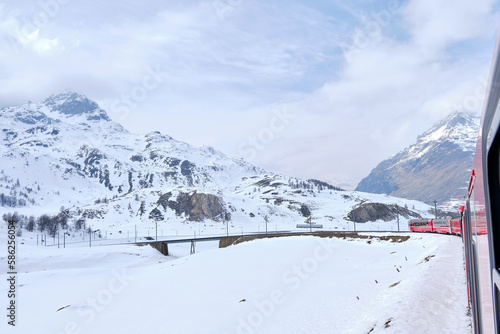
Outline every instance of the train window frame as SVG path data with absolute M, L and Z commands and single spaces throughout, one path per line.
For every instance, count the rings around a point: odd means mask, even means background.
M 486 201 L 489 205 L 489 212 L 486 212 L 487 215 L 491 215 L 491 219 L 487 219 L 487 225 L 490 247 L 490 252 L 491 268 L 500 268 L 500 263 L 497 262 L 500 260 L 500 192 L 500 135 L 497 133 L 486 155 L 487 181 Z
M 486 214 L 491 219 L 487 219 L 487 224 L 489 243 L 491 277 L 492 285 L 492 299 L 494 306 L 494 314 L 495 328 L 498 328 L 498 319 L 500 319 L 500 274 L 499 270 L 500 266 L 500 180 L 500 134 L 497 130 L 494 134 L 490 129 L 489 136 L 490 142 L 490 146 L 486 148 L 487 151 L 485 155 L 486 159 L 485 167 L 486 167 L 487 184 L 485 184 L 485 204 L 489 205 Z
M 466 206 L 464 218 L 464 229 L 463 233 L 467 236 L 465 240 L 465 244 L 466 252 L 465 252 L 467 267 L 468 284 L 470 301 L 474 332 L 477 333 L 481 333 L 481 313 L 478 289 L 476 272 L 477 266 L 475 262 L 474 251 L 475 244 L 472 239 L 472 208 L 471 203 L 473 200 L 472 192 L 474 181 L 471 177 L 471 181 L 469 185 L 468 195 L 466 201 Z
M 470 210 L 470 216 L 471 236 L 471 241 L 475 242 L 476 244 L 477 240 L 477 223 L 475 205 L 475 195 L 474 187 L 472 187 L 470 194 L 470 202 L 469 206 Z

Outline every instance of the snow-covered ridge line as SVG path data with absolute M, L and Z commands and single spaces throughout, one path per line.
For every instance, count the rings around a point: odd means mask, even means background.
M 4 108 L 0 118 L 2 167 L 0 176 L 0 210 L 12 212 L 11 206 L 28 216 L 35 212 L 56 214 L 68 210 L 72 222 L 85 218 L 87 225 L 105 227 L 110 230 L 118 230 L 138 224 L 150 224 L 154 218 L 177 226 L 206 219 L 205 229 L 219 232 L 223 220 L 229 220 L 233 227 L 246 228 L 263 226 L 265 219 L 279 229 L 289 229 L 306 220 L 324 225 L 328 229 L 348 230 L 353 223 L 347 218 L 350 211 L 363 203 L 375 202 L 406 207 L 416 215 L 426 215 L 429 207 L 421 203 L 382 196 L 342 191 L 338 188 L 317 180 L 304 180 L 272 173 L 239 159 L 232 159 L 211 147 L 194 147 L 156 131 L 143 135 L 133 134 L 111 120 L 97 103 L 78 93 L 68 92 L 54 95 L 39 103 L 31 103 L 18 107 Z M 387 222 L 387 228 L 395 229 L 395 216 L 392 222 Z

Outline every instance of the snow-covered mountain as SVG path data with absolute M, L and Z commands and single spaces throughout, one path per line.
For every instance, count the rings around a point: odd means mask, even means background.
M 474 153 L 480 119 L 476 116 L 461 112 L 455 112 L 435 124 L 428 130 L 417 138 L 416 142 L 395 155 L 383 161 L 365 178 L 360 182 L 355 190 L 401 197 L 418 200 L 431 204 L 436 201 L 441 205 L 451 207 L 462 201 L 465 195 Z
M 308 219 L 313 222 L 326 224 L 331 229 L 345 229 L 351 220 L 364 221 L 379 220 L 392 221 L 397 214 L 407 217 L 424 215 L 429 208 L 422 203 L 375 195 L 346 192 L 318 180 L 303 180 L 274 174 L 241 160 L 232 159 L 211 147 L 194 147 L 157 132 L 141 135 L 131 133 L 110 119 L 97 103 L 78 93 L 67 92 L 51 96 L 42 102 L 0 109 L 0 128 L 2 132 L 0 184 L 0 210 L 4 212 L 16 210 L 25 214 L 62 212 L 73 221 L 85 219 L 91 226 L 121 226 L 156 221 L 183 223 L 190 221 L 205 222 L 216 229 L 223 225 L 219 222 L 230 221 L 233 225 L 252 226 L 265 220 L 281 228 L 289 228 Z M 389 209 L 380 214 L 370 206 L 371 216 L 359 211 L 368 203 L 382 203 Z

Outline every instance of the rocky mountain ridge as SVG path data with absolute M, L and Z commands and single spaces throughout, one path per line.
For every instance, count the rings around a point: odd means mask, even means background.
M 176 225 L 195 222 L 214 227 L 229 221 L 232 225 L 251 226 L 257 222 L 264 221 L 291 228 L 307 219 L 312 222 L 325 224 L 330 228 L 345 229 L 350 220 L 348 213 L 359 203 L 372 202 L 396 204 L 400 207 L 411 206 L 411 211 L 402 213 L 408 217 L 423 215 L 429 208 L 421 203 L 388 197 L 347 192 L 319 180 L 303 180 L 271 173 L 241 160 L 230 158 L 211 147 L 195 147 L 158 132 L 152 132 L 145 135 L 132 134 L 109 118 L 105 111 L 87 97 L 72 91 L 54 95 L 37 104 L 32 103 L 0 110 L 0 129 L 3 136 L 0 151 L 3 163 L 0 173 L 0 211 L 17 210 L 28 215 L 34 212 L 67 212 L 63 215 L 74 222 L 86 220 L 88 225 L 112 227 L 135 224 L 145 224 L 155 221 Z
M 383 161 L 372 170 L 370 174 L 359 183 L 355 190 L 359 191 L 383 194 L 417 200 L 430 204 L 436 201 L 441 205 L 451 209 L 458 203 L 462 202 L 465 194 L 473 158 L 479 125 L 479 117 L 461 112 L 455 112 L 435 124 L 428 130 L 417 138 L 416 142 L 393 156 Z

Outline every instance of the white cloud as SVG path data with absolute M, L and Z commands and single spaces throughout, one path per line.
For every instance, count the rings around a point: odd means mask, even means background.
M 439 51 L 442 48 L 447 47 L 450 43 L 472 38 L 483 35 L 490 32 L 493 17 L 491 13 L 494 2 L 493 0 L 479 0 L 475 1 L 461 0 L 457 1 L 443 0 L 423 0 L 419 1 L 410 1 L 403 11 L 405 18 L 410 25 L 411 34 L 415 44 L 423 48 Z
M 97 100 L 131 131 L 144 132 L 159 130 L 190 143 L 211 145 L 233 156 L 241 155 L 240 144 L 268 127 L 276 109 L 285 104 L 297 117 L 260 150 L 252 162 L 272 170 L 332 181 L 349 178 L 358 181 L 382 160 L 408 144 L 435 121 L 472 96 L 478 99 L 476 90 L 489 68 L 498 15 L 494 14 L 493 1 L 410 0 L 395 9 L 388 3 L 356 1 L 346 3 L 340 0 L 333 2 L 279 1 L 271 3 L 262 1 L 227 2 L 235 5 L 221 17 L 214 8 L 212 1 L 157 2 L 110 1 L 69 2 L 51 13 L 48 21 L 31 29 L 26 28 L 43 9 L 24 0 L 0 6 L 0 100 L 4 105 L 40 100 L 53 93 L 68 88 L 80 91 Z M 127 115 L 112 112 L 115 101 L 139 91 L 150 68 L 159 68 L 164 75 L 162 82 L 137 101 Z
M 490 39 L 496 30 L 490 2 L 483 1 L 474 6 L 448 1 L 430 2 L 410 1 L 402 10 L 403 19 L 410 22 L 408 33 L 409 39 L 390 39 L 391 32 L 380 28 L 377 38 L 369 41 L 353 53 L 338 76 L 298 103 L 298 121 L 283 134 L 285 138 L 280 147 L 270 148 L 274 143 L 257 157 L 257 161 L 263 163 L 272 160 L 274 169 L 289 173 L 298 172 L 302 175 L 321 175 L 324 179 L 334 182 L 348 178 L 359 181 L 379 162 L 406 146 L 435 121 L 457 109 L 480 112 L 484 95 L 484 79 L 489 68 L 493 44 L 488 50 L 473 48 L 457 57 L 448 50 L 459 42 L 466 48 L 472 45 L 466 42 L 474 37 Z M 394 29 L 400 28 L 399 20 L 393 19 Z M 450 6 L 461 7 L 450 12 Z M 364 31 L 362 26 L 352 30 Z

